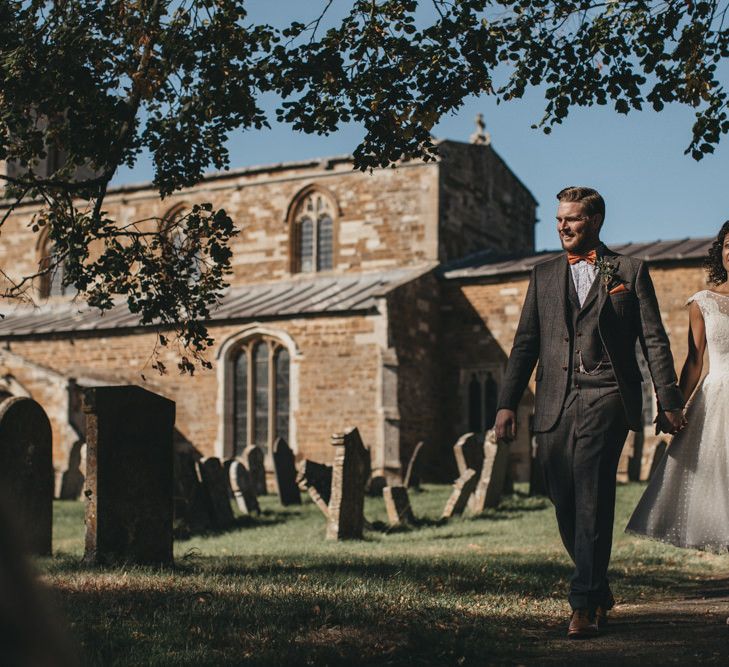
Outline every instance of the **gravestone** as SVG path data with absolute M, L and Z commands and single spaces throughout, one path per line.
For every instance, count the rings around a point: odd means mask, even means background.
M 644 429 L 635 432 L 631 431 L 628 436 L 628 445 L 632 453 L 628 461 L 628 465 L 627 472 L 629 481 L 641 481 L 641 472 L 644 449 L 645 438 Z
M 666 452 L 667 447 L 667 443 L 665 440 L 661 440 L 656 446 L 654 452 L 649 474 L 649 479 L 651 479 L 658 465 L 664 456 Z
M 420 482 L 422 466 L 422 454 L 424 447 L 424 442 L 420 440 L 417 444 L 409 460 L 403 484 L 405 488 L 420 488 Z
M 469 468 L 453 483 L 453 490 L 447 502 L 441 517 L 445 519 L 462 514 L 470 497 L 475 490 L 479 477 L 475 470 Z
M 509 445 L 505 442 L 496 440 L 495 431 L 489 430 L 484 442 L 484 458 L 476 488 L 469 500 L 468 505 L 471 512 L 480 513 L 486 508 L 493 508 L 497 506 L 504 490 L 509 464 Z
M 198 478 L 202 484 L 207 505 L 213 527 L 220 530 L 229 528 L 235 522 L 230 502 L 228 481 L 226 478 L 224 469 L 219 458 L 215 457 L 206 457 L 197 462 Z
M 196 459 L 188 453 L 177 453 L 174 458 L 174 512 L 175 524 L 185 533 L 199 533 L 209 530 L 211 526 L 211 521 L 204 489 L 198 477 L 196 466 Z
M 328 505 L 323 499 L 318 492 L 313 486 L 308 486 L 306 490 L 312 500 L 322 512 L 327 519 L 329 518 L 329 510 Z
M 84 392 L 83 407 L 86 417 L 87 452 L 85 561 L 90 563 L 171 564 L 173 559 L 173 433 L 175 418 L 175 402 L 136 386 L 91 387 Z
M 12 510 L 19 526 L 24 530 L 27 547 L 36 555 L 51 555 L 52 505 L 54 490 L 54 472 L 52 462 L 52 436 L 50 423 L 43 408 L 34 400 L 26 397 L 10 397 L 0 403 L 0 487 Z
M 297 482 L 301 490 L 305 491 L 313 487 L 326 505 L 331 497 L 331 490 L 333 469 L 331 465 L 322 464 L 317 462 L 306 459 L 299 465 L 299 472 L 297 476 Z
M 278 493 L 280 501 L 283 506 L 297 505 L 301 504 L 300 492 L 296 482 L 297 473 L 295 463 L 295 457 L 287 442 L 283 438 L 279 437 L 275 441 L 273 447 L 273 459 Z
M 235 502 L 240 511 L 246 514 L 260 514 L 260 507 L 255 492 L 252 480 L 248 471 L 240 460 L 232 460 L 228 468 L 229 480 Z
M 397 526 L 405 524 L 414 524 L 415 520 L 409 500 L 406 486 L 388 486 L 383 489 L 383 496 L 388 516 L 388 521 L 391 526 Z
M 256 445 L 249 445 L 242 453 L 242 461 L 249 473 L 253 482 L 255 492 L 257 496 L 266 495 L 267 491 L 266 484 L 266 475 L 264 461 L 264 454 L 262 449 Z
M 478 473 L 481 469 L 484 457 L 483 444 L 483 439 L 474 433 L 466 433 L 460 437 L 453 448 L 458 470 L 459 477 L 468 469 L 472 469 Z
M 332 484 L 332 494 L 328 508 L 329 518 L 327 524 L 327 539 L 341 540 L 348 539 L 362 539 L 364 524 L 364 508 L 365 488 L 371 471 L 370 454 L 363 444 L 357 428 L 352 428 L 342 434 L 333 434 L 332 443 L 335 449 Z
M 544 481 L 544 476 L 541 464 L 538 455 L 538 446 L 536 436 L 533 435 L 531 439 L 529 492 L 529 496 L 546 496 L 546 489 Z

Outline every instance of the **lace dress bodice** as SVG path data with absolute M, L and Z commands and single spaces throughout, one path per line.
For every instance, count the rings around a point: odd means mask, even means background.
M 691 297 L 687 303 L 695 301 L 701 310 L 704 319 L 709 363 L 709 373 L 708 380 L 720 380 L 729 381 L 729 296 L 716 293 L 709 290 L 702 290 Z

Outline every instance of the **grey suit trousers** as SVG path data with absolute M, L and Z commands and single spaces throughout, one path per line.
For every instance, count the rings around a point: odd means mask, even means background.
M 593 610 L 600 605 L 610 606 L 611 595 L 607 575 L 612 543 L 617 467 L 628 430 L 626 414 L 617 388 L 596 387 L 592 388 L 573 388 L 567 397 L 559 420 L 550 431 L 537 434 L 538 455 L 544 475 L 547 492 L 555 507 L 560 534 L 564 545 L 575 565 L 570 587 L 569 601 L 572 608 Z

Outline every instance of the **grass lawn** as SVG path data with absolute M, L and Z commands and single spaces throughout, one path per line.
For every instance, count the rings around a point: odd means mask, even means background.
M 86 665 L 329 665 L 333 664 L 420 665 L 520 664 L 541 650 L 533 636 L 547 628 L 562 637 L 568 612 L 565 600 L 570 568 L 559 541 L 552 509 L 547 500 L 518 494 L 505 499 L 497 511 L 435 525 L 451 487 L 426 486 L 422 492 L 410 494 L 415 513 L 424 523 L 416 529 L 399 531 L 372 530 L 362 542 L 326 543 L 323 516 L 307 498 L 302 508 L 281 508 L 273 495 L 262 499 L 263 515 L 255 520 L 240 519 L 240 527 L 224 534 L 202 536 L 175 542 L 176 568 L 168 570 L 126 568 L 88 569 L 78 564 L 83 548 L 83 505 L 75 502 L 57 502 L 54 508 L 54 556 L 37 563 L 53 592 Z M 622 530 L 644 486 L 635 484 L 619 488 L 611 578 L 618 602 L 650 601 L 727 572 L 727 558 L 679 549 L 625 535 Z M 386 521 L 383 499 L 368 499 L 365 510 L 369 522 Z

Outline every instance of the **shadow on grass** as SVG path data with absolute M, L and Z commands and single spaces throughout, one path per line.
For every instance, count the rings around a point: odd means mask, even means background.
M 275 580 L 276 567 L 265 570 L 266 580 L 235 587 L 202 587 L 200 578 L 177 579 L 173 590 L 161 590 L 153 585 L 133 590 L 65 589 L 59 603 L 72 624 L 86 664 L 101 665 L 127 664 L 306 665 L 455 665 L 510 664 L 532 658 L 535 664 L 650 664 L 723 664 L 726 629 L 689 609 L 672 609 L 616 621 L 603 638 L 577 646 L 564 640 L 564 619 L 546 620 L 529 605 L 515 605 L 510 614 L 489 605 L 462 607 L 454 597 L 400 595 L 395 582 L 390 593 L 376 588 L 366 595 L 355 583 L 324 590 L 316 579 L 302 579 L 301 573 L 313 573 L 312 567 L 297 571 L 297 586 Z M 543 566 L 540 574 L 548 578 L 564 575 L 565 567 Z M 434 568 L 423 567 L 419 574 L 431 577 Z M 388 566 L 379 574 L 392 577 L 394 571 Z M 361 574 L 357 568 L 344 569 L 347 574 Z M 445 576 L 441 567 L 434 570 Z

